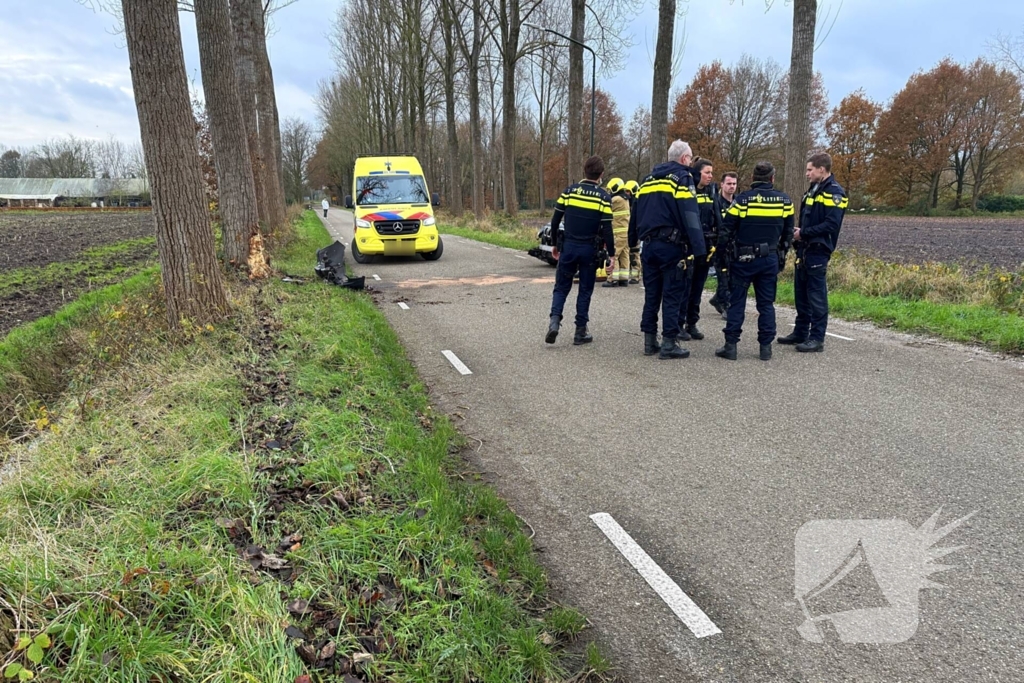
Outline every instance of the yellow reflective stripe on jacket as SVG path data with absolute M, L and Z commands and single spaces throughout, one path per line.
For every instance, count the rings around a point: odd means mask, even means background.
M 597 198 L 589 198 L 576 195 L 572 195 L 565 199 L 564 204 L 566 206 L 581 208 L 591 210 L 598 211 L 604 214 L 612 215 L 611 206 Z
M 694 198 L 694 195 L 687 186 L 679 186 L 675 193 L 675 199 L 690 199 Z
M 697 198 L 698 204 L 707 204 L 714 203 L 714 199 L 710 196 L 705 194 L 698 194 Z
M 725 213 L 727 215 L 742 217 L 746 215 L 746 207 L 737 203 L 735 203 L 727 209 Z
M 677 188 L 676 183 L 666 179 L 647 181 L 640 189 L 637 196 L 641 196 L 658 192 L 662 192 L 674 194 Z
M 839 204 L 835 203 L 831 196 L 823 194 L 813 198 L 806 198 L 805 205 L 810 206 L 816 203 L 820 203 L 830 207 L 835 207 L 845 209 L 848 207 L 849 199 L 846 197 L 842 197 Z

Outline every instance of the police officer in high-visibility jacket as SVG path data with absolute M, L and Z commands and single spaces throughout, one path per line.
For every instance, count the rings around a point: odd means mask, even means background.
M 745 312 L 747 292 L 753 283 L 758 314 L 758 339 L 760 346 L 760 359 L 767 362 L 772 356 L 771 345 L 776 335 L 775 302 L 778 274 L 783 254 L 788 250 L 793 238 L 795 209 L 789 197 L 773 187 L 775 171 L 773 165 L 766 161 L 760 161 L 754 167 L 752 187 L 737 196 L 733 205 L 727 210 L 719 240 L 719 249 L 732 249 L 730 276 L 730 304 L 725 332 L 725 345 L 716 351 L 716 356 L 730 360 L 737 360 L 737 345 L 740 339 Z
M 694 259 L 692 273 L 681 313 L 682 339 L 703 340 L 704 336 L 697 326 L 700 316 L 700 308 L 704 288 L 717 248 L 717 239 L 722 219 L 716 208 L 718 186 L 714 181 L 714 173 L 712 162 L 706 159 L 700 159 L 693 163 L 692 170 L 693 176 L 697 183 L 696 192 L 701 225 L 708 254 L 704 259 Z
M 811 185 L 803 199 L 800 226 L 795 233 L 796 260 L 795 264 L 794 287 L 797 316 L 793 333 L 778 340 L 780 344 L 795 345 L 798 352 L 823 352 L 828 319 L 828 305 L 826 275 L 827 266 L 837 243 L 848 200 L 845 192 L 831 173 L 832 159 L 827 153 L 815 153 L 809 157 L 806 167 L 806 176 Z
M 612 229 L 611 197 L 600 185 L 604 170 L 603 159 L 592 155 L 584 164 L 585 179 L 567 188 L 557 200 L 551 223 L 551 232 L 556 238 L 555 256 L 558 260 L 548 330 L 544 341 L 549 344 L 556 342 L 565 303 L 572 286 L 575 274 L 579 273 L 579 288 L 577 293 L 574 345 L 590 343 L 594 338 L 588 333 L 589 308 L 596 281 L 599 251 L 603 245 L 609 253 L 614 253 L 615 246 Z M 564 217 L 564 229 L 559 229 Z
M 614 178 L 607 183 L 607 191 L 611 193 L 612 223 L 615 246 L 615 250 L 612 259 L 613 270 L 609 272 L 608 277 L 602 287 L 627 287 L 630 269 L 629 262 L 628 230 L 630 214 L 630 204 L 631 194 L 622 178 Z
M 687 358 L 690 352 L 679 346 L 680 326 L 680 310 L 685 292 L 685 282 L 695 258 L 703 258 L 706 253 L 699 217 L 695 186 L 688 166 L 692 158 L 692 151 L 687 143 L 676 139 L 670 146 L 667 156 L 670 161 L 657 165 L 644 180 L 639 189 L 629 228 L 629 246 L 635 247 L 642 242 L 643 281 L 645 289 L 645 300 L 641 322 L 645 355 L 659 354 L 660 359 Z M 662 339 L 659 350 L 657 335 L 659 306 L 662 314 Z
M 629 275 L 628 284 L 638 284 L 642 276 L 642 271 L 639 247 L 629 247 Z M 626 188 L 630 194 L 630 199 L 629 203 L 631 212 L 636 202 L 636 195 L 639 189 L 639 183 L 635 180 L 630 180 L 626 182 Z

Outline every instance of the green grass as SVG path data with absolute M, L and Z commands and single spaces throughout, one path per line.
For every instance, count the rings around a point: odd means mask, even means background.
M 87 406 L 54 404 L 33 448 L 17 447 L 10 452 L 17 471 L 0 488 L 0 646 L 18 614 L 22 636 L 50 632 L 54 642 L 35 669 L 39 681 L 292 681 L 308 671 L 314 680 L 341 680 L 309 669 L 284 631 L 291 624 L 335 644 L 339 660 L 384 644 L 364 666 L 367 681 L 560 681 L 569 667 L 581 672 L 608 665 L 593 647 L 571 658 L 560 650 L 586 623 L 571 609 L 546 609 L 546 580 L 515 515 L 491 490 L 474 482 L 457 454 L 463 440 L 448 420 L 434 413 L 423 386 L 389 326 L 368 296 L 323 284 L 312 272 L 314 250 L 330 241 L 314 214 L 307 212 L 287 250 L 274 258 L 280 269 L 309 278 L 305 284 L 233 285 L 237 314 L 231 322 L 190 340 L 138 345 L 135 357 L 96 386 Z M 252 569 L 232 543 L 231 534 L 274 553 L 295 570 L 289 583 Z M 299 598 L 315 608 L 313 615 L 295 616 L 286 607 Z M 259 446 L 270 438 L 296 440 L 279 451 Z M 29 665 L 25 652 L 9 652 L 9 641 L 0 656 Z M 340 618 L 340 630 L 327 633 L 324 621 Z M 133 308 L 117 324 L 134 326 Z M 342 494 L 350 509 L 329 502 Z M 274 551 L 285 536 L 292 547 Z
M 73 261 L 51 263 L 41 268 L 22 268 L 0 273 L 0 296 L 7 295 L 13 292 L 30 290 L 74 280 L 83 276 L 91 286 L 103 286 L 122 279 L 127 272 L 138 270 L 137 266 L 122 264 L 127 259 L 134 259 L 141 257 L 155 260 L 157 255 L 155 237 L 144 237 L 85 250 Z
M 470 227 L 462 227 L 447 225 L 438 225 L 439 233 L 454 235 L 494 245 L 523 251 L 527 251 L 537 246 L 539 242 L 504 232 L 489 232 Z

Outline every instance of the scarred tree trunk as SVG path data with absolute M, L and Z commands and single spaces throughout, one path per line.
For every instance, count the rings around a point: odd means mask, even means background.
M 249 267 L 251 249 L 261 243 L 252 166 L 248 151 L 242 111 L 234 68 L 222 68 L 233 63 L 234 47 L 227 0 L 195 0 L 194 4 L 200 53 L 202 79 L 213 142 L 218 185 L 225 262 L 237 268 Z M 249 272 L 254 278 L 267 275 L 265 256 L 257 249 L 253 259 L 255 266 Z
M 676 0 L 659 0 L 658 30 L 655 55 L 651 112 L 651 134 L 650 157 L 652 167 L 666 159 L 667 139 L 669 93 L 671 85 L 671 78 L 674 26 L 676 9 Z
M 582 47 L 570 42 L 569 48 L 568 109 L 568 168 L 569 178 L 581 177 L 584 153 L 583 130 L 583 102 L 584 56 Z M 585 33 L 586 0 L 571 0 L 571 26 L 570 37 L 583 43 Z
M 235 46 L 235 57 L 234 61 L 247 142 L 253 173 L 259 219 L 268 228 L 271 224 L 271 219 L 267 193 L 266 172 L 259 135 L 257 100 L 257 70 L 255 58 L 255 44 L 258 18 L 262 15 L 251 12 L 253 6 L 250 0 L 230 0 L 231 20 Z
M 265 26 L 262 0 L 246 0 L 252 4 L 250 11 L 256 16 L 256 32 L 254 36 L 254 59 L 257 76 L 257 106 L 260 147 L 265 170 L 265 185 L 270 226 L 275 232 L 284 226 L 286 218 L 285 198 L 283 184 L 283 168 L 279 119 L 272 68 L 266 46 Z
M 794 0 L 793 33 L 790 71 L 785 162 L 784 191 L 792 197 L 802 196 L 804 182 L 804 171 L 811 142 L 810 119 L 813 79 L 813 59 L 816 19 L 817 0 Z
M 124 27 L 142 141 L 148 170 L 168 319 L 172 327 L 178 327 L 185 318 L 195 324 L 204 324 L 221 317 L 228 307 L 205 201 L 192 111 L 189 97 L 176 0 L 122 0 Z

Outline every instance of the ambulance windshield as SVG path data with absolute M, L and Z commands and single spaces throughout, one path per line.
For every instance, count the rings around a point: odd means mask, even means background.
M 356 178 L 356 205 L 402 204 L 429 203 L 429 199 L 423 178 L 417 175 L 370 175 Z

